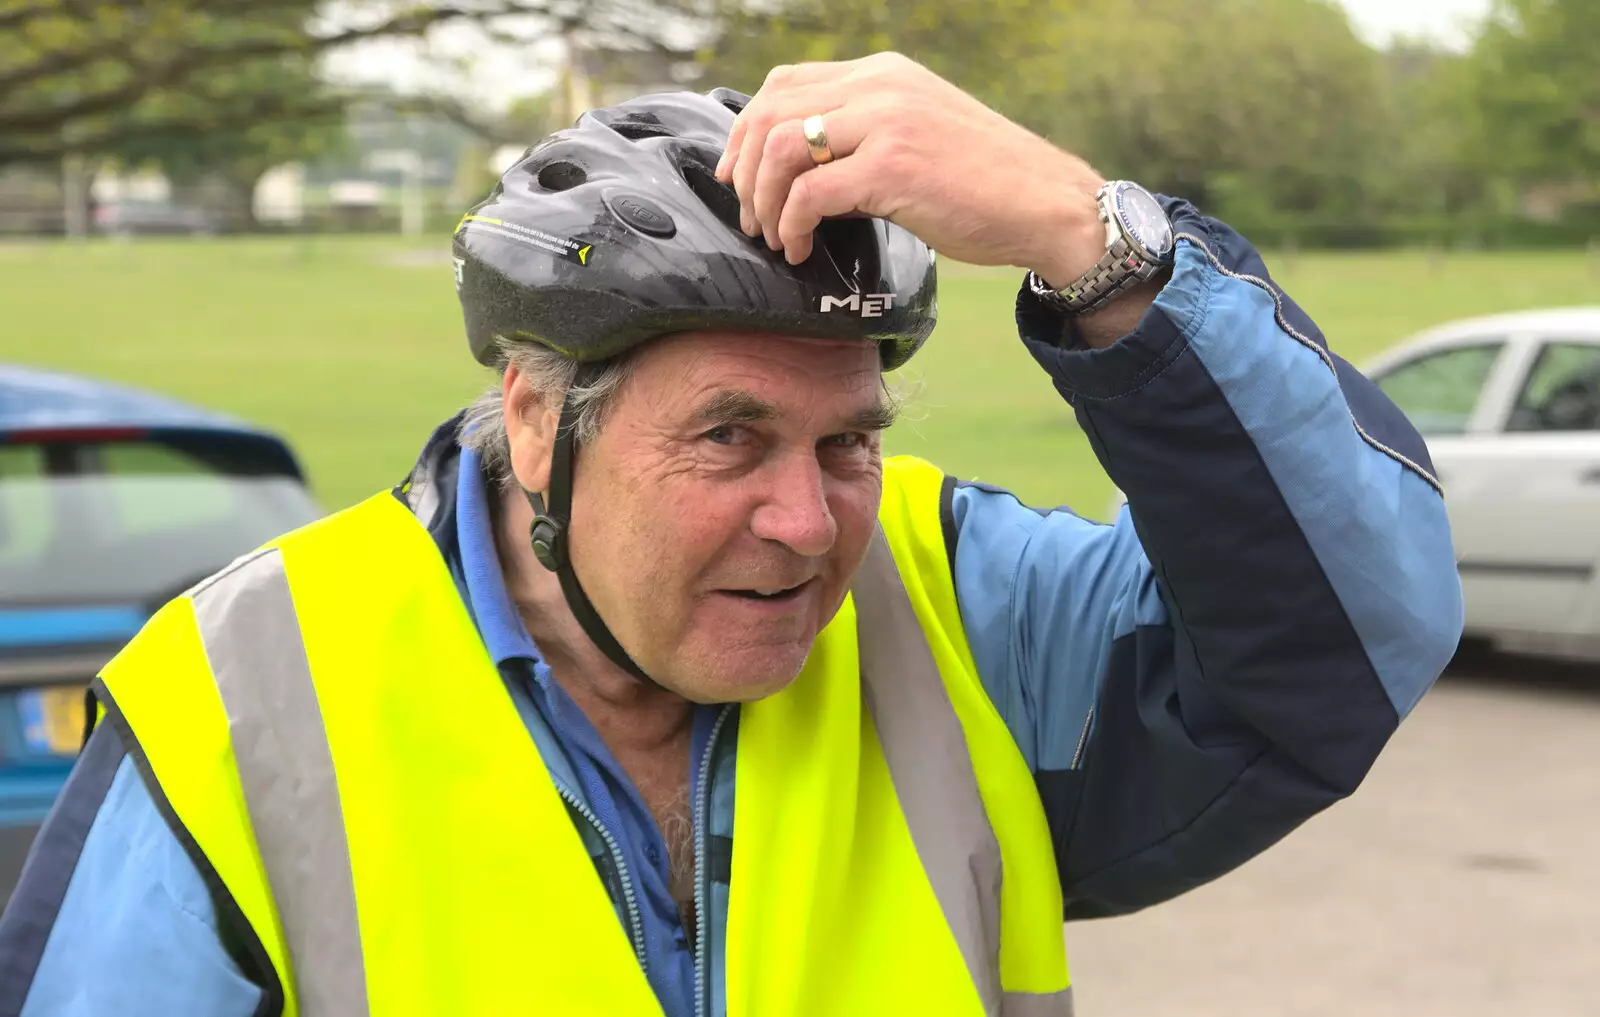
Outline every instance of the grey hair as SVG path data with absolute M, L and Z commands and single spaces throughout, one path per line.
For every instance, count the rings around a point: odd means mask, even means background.
M 550 400 L 558 406 L 563 397 L 570 398 L 577 408 L 573 429 L 579 445 L 593 440 L 599 433 L 624 383 L 631 377 L 635 358 L 631 351 L 607 362 L 600 374 L 584 385 L 573 388 L 581 362 L 536 343 L 513 341 L 501 337 L 496 339 L 497 361 L 506 367 L 515 367 L 542 401 Z M 497 481 L 504 489 L 514 489 L 518 484 L 513 471 L 504 414 L 503 386 L 497 382 L 480 395 L 466 410 L 459 437 L 460 446 L 476 451 L 487 475 Z M 901 384 L 893 384 L 887 376 L 880 376 L 880 385 L 890 413 L 898 416 L 921 386 L 903 375 L 904 367 L 898 373 Z
M 572 400 L 576 413 L 573 428 L 576 441 L 581 444 L 596 438 L 621 388 L 632 372 L 633 356 L 625 354 L 607 362 L 599 374 L 583 386 L 573 387 L 581 362 L 536 343 L 511 341 L 502 337 L 496 339 L 499 363 L 514 368 L 528 380 L 531 389 L 547 405 L 560 405 L 563 398 Z M 480 395 L 466 410 L 459 437 L 460 446 L 477 452 L 487 475 L 507 488 L 516 486 L 504 413 L 503 386 L 497 382 Z

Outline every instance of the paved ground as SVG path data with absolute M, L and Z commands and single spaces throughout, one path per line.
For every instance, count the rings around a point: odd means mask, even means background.
M 1479 659 L 1446 678 L 1420 705 L 1356 796 L 1313 821 L 1262 857 L 1222 880 L 1141 915 L 1068 926 L 1080 1017 L 1600 1017 L 1600 668 L 1558 668 L 1513 661 Z

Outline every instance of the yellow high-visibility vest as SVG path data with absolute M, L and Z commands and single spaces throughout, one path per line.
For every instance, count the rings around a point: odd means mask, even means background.
M 404 504 L 387 492 L 275 541 L 164 607 L 104 671 L 95 689 L 190 846 L 232 899 L 288 1017 L 662 1014 L 589 854 L 427 531 Z M 887 462 L 879 533 L 845 604 L 817 640 L 802 673 L 787 690 L 741 708 L 725 972 L 728 1017 L 880 1017 L 884 1015 L 1058 1017 L 1071 1013 L 1061 891 L 1042 805 L 1025 761 L 981 685 L 962 630 L 940 516 L 941 472 L 914 458 Z

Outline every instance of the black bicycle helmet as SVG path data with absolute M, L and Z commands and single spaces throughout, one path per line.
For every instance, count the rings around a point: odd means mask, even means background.
M 736 114 L 750 98 L 725 88 L 705 93 L 655 93 L 592 112 L 531 148 L 505 172 L 493 192 L 462 219 L 452 240 L 459 294 L 472 353 L 480 362 L 496 367 L 496 337 L 537 342 L 585 362 L 604 360 L 666 333 L 713 328 L 827 338 L 853 338 L 878 342 L 885 371 L 903 365 L 927 339 L 937 319 L 934 255 L 915 235 L 887 221 L 865 218 L 831 219 L 817 227 L 812 256 L 796 267 L 739 228 L 739 202 L 732 187 L 715 181 L 714 172 Z

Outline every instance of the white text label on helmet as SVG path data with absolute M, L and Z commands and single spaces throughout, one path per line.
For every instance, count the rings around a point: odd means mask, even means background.
M 821 299 L 821 312 L 828 312 L 841 307 L 856 313 L 863 317 L 877 317 L 892 307 L 893 293 L 881 293 L 868 295 L 852 294 L 842 298 L 824 295 Z

